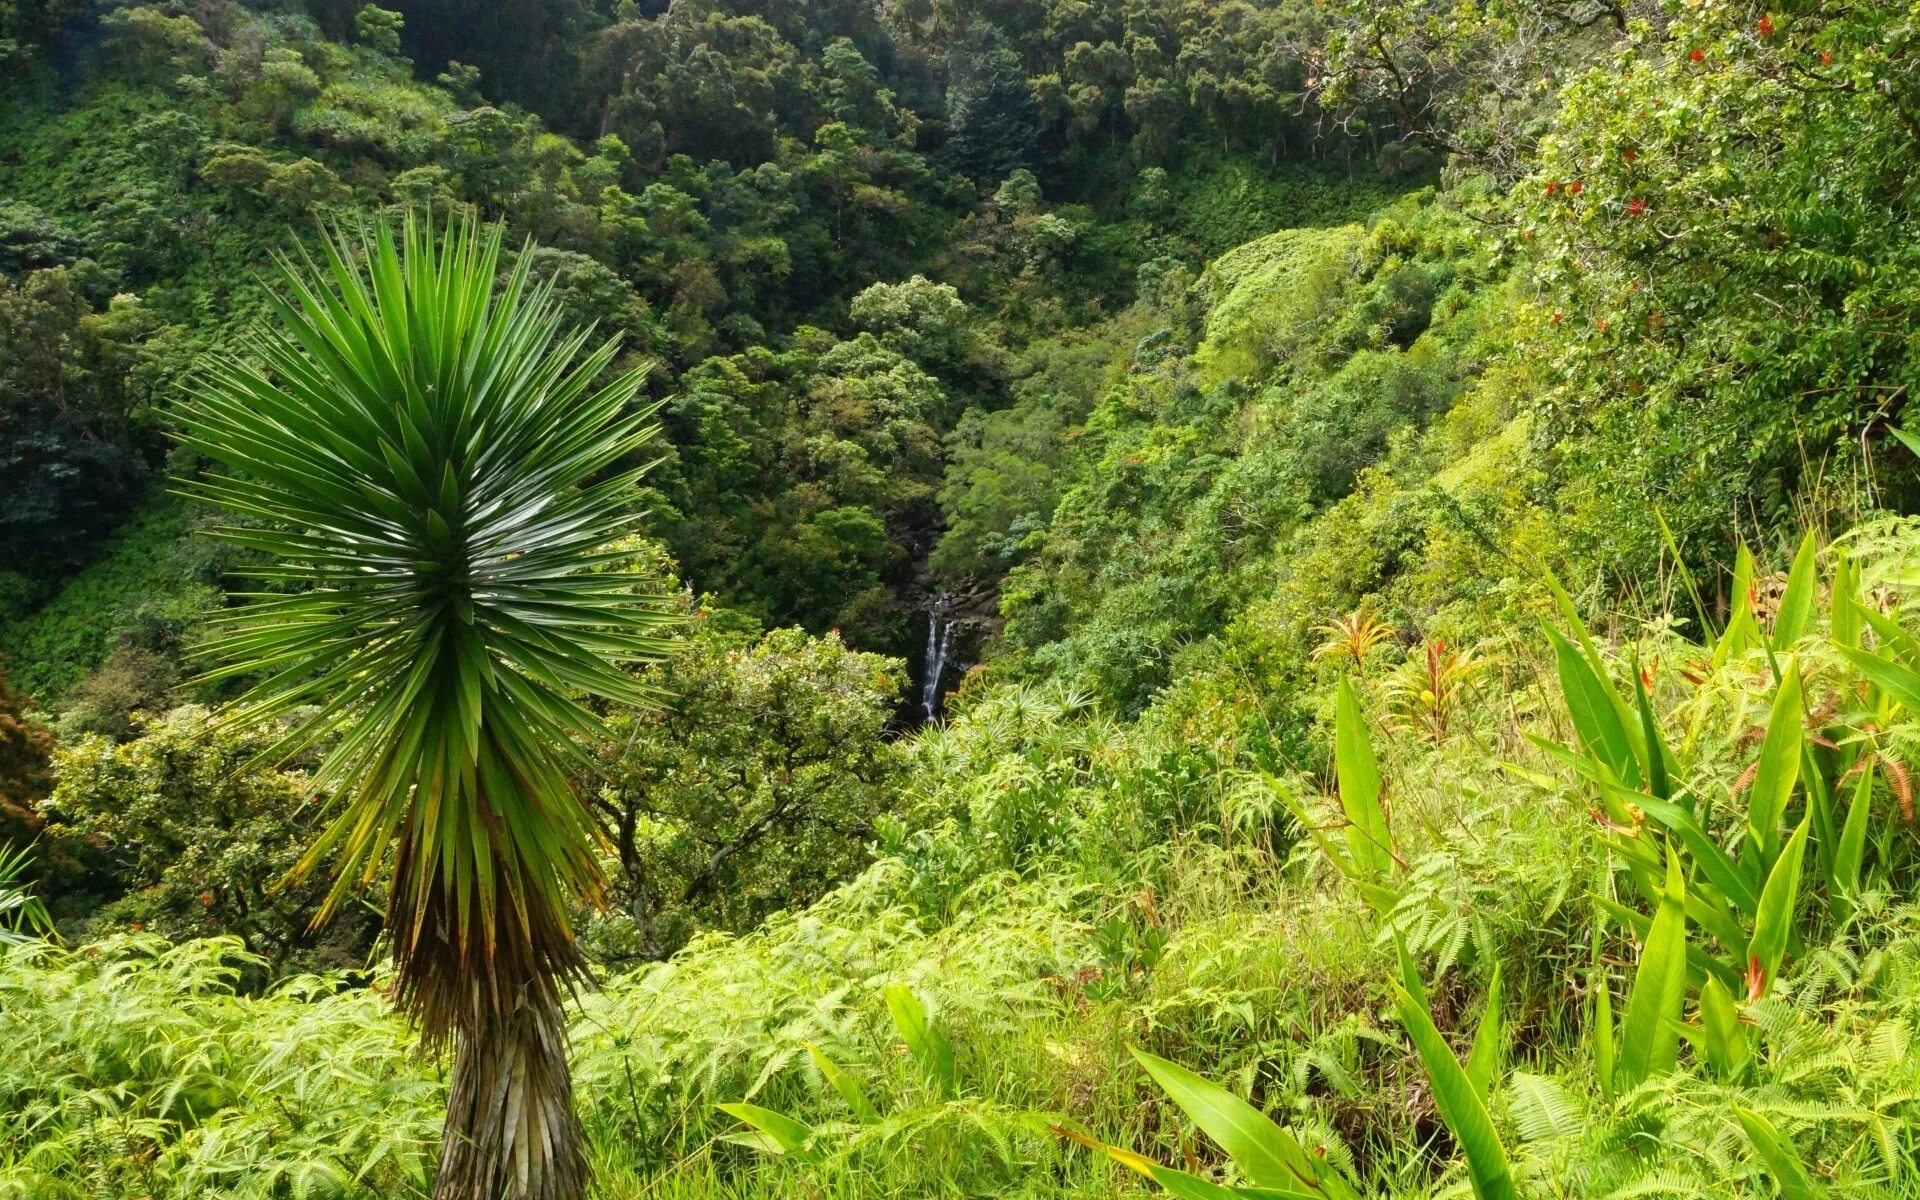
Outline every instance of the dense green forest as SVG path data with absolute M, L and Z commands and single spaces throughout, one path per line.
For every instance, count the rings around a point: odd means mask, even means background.
M 1910 763 L 1920 752 L 1920 446 L 1903 411 L 1920 370 L 1920 7 L 1870 0 L 648 0 L 0 0 L 0 1198 L 526 1200 L 811 1197 L 1920 1197 L 1920 850 Z

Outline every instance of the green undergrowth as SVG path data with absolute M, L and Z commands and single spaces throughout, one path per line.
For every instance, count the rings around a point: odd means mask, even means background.
M 1697 642 L 1644 615 L 1598 661 L 1629 697 L 1641 663 L 1653 720 L 1707 829 L 1737 846 L 1750 795 L 1774 795 L 1766 731 L 1785 662 L 1822 698 L 1807 735 L 1878 763 L 1859 802 L 1859 853 L 1816 838 L 1775 975 L 1739 1004 L 1746 1053 L 1734 1068 L 1708 1048 L 1690 997 L 1667 1066 L 1629 1075 L 1636 1017 L 1624 1017 L 1625 1058 L 1597 1056 L 1596 982 L 1630 1015 L 1648 953 L 1636 863 L 1659 848 L 1654 821 L 1617 808 L 1557 745 L 1596 747 L 1564 652 L 1528 632 L 1482 646 L 1483 669 L 1446 676 L 1438 698 L 1401 689 L 1391 643 L 1350 658 L 1356 709 L 1377 755 L 1390 857 L 1374 858 L 1372 885 L 1349 884 L 1362 859 L 1321 849 L 1358 815 L 1343 750 L 1340 778 L 1274 757 L 1258 698 L 1224 678 L 1172 688 L 1136 722 L 1114 722 L 1069 693 L 1003 687 L 917 742 L 908 820 L 882 822 L 882 858 L 854 883 L 745 937 L 706 936 L 666 963 L 611 978 L 582 999 L 574 1025 L 576 1081 L 605 1196 L 1114 1196 L 1132 1191 L 1131 1174 L 1058 1138 L 1059 1125 L 1226 1182 L 1243 1177 L 1158 1094 L 1131 1051 L 1190 1066 L 1290 1128 L 1369 1197 L 1460 1195 L 1467 1173 L 1389 995 L 1397 937 L 1417 965 L 1439 1034 L 1464 1054 L 1497 965 L 1503 990 L 1492 1117 L 1523 1196 L 1774 1196 L 1778 1166 L 1755 1151 L 1735 1111 L 1758 1113 L 1832 1196 L 1912 1195 L 1920 937 L 1905 757 L 1920 736 L 1900 690 L 1862 692 L 1845 651 L 1861 627 L 1845 607 L 1833 624 L 1808 567 L 1776 602 Z M 295 980 L 264 995 L 235 995 L 236 944 L 133 936 L 78 948 L 18 947 L 0 961 L 0 1103 L 25 1117 L 0 1134 L 0 1189 L 31 1196 L 423 1195 L 440 1101 L 440 1068 L 413 1055 L 379 993 L 341 978 Z M 1860 643 L 1903 655 L 1904 591 L 1920 530 L 1885 522 L 1825 551 L 1839 588 L 1890 606 Z M 785 1117 L 805 1132 L 785 1150 L 715 1106 Z M 888 1011 L 903 995 L 926 1016 L 919 1033 Z M 1875 711 L 1870 744 L 1858 732 L 1851 694 Z M 1688 934 L 1711 959 L 1711 921 Z

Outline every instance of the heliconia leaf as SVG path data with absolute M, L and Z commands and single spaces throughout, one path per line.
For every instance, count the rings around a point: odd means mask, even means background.
M 1750 919 L 1758 909 L 1759 896 L 1740 867 L 1700 825 L 1692 813 L 1678 805 L 1643 798 L 1638 805 L 1644 813 L 1679 838 L 1693 864 L 1713 887 Z
M 1754 611 L 1752 594 L 1755 580 L 1755 564 L 1750 550 L 1743 544 L 1737 548 L 1736 562 L 1729 598 L 1729 620 L 1714 648 L 1712 664 L 1717 668 L 1760 642 L 1760 635 Z
M 1620 783 L 1637 790 L 1642 784 L 1637 753 L 1609 683 L 1565 637 L 1549 626 L 1545 630 L 1555 649 L 1560 683 L 1582 749 L 1606 767 Z
M 1829 885 L 1836 915 L 1843 913 L 1859 889 L 1866 840 L 1870 822 L 1871 800 L 1875 778 L 1875 767 L 1870 761 L 1861 770 L 1832 861 Z
M 1819 1200 L 1827 1194 L 1825 1188 L 1814 1179 L 1791 1146 L 1764 1116 L 1737 1105 L 1733 1107 L 1733 1115 L 1741 1125 L 1757 1155 L 1780 1187 L 1781 1200 Z
M 879 1121 L 879 1114 L 856 1080 L 815 1045 L 810 1041 L 806 1045 L 810 1058 L 821 1074 L 846 1103 L 861 1122 L 871 1124 Z
M 1904 665 L 1889 660 L 1881 654 L 1856 650 L 1841 646 L 1840 652 L 1866 679 L 1891 699 L 1903 706 L 1911 714 L 1920 714 L 1920 673 Z
M 1159 1164 L 1144 1155 L 1105 1143 L 1078 1130 L 1062 1124 L 1055 1124 L 1051 1128 L 1062 1137 L 1102 1154 L 1117 1164 L 1156 1182 L 1166 1191 L 1185 1200 L 1324 1200 L 1325 1193 L 1301 1187 L 1278 1188 L 1260 1187 L 1228 1187 Z
M 1789 659 L 1782 673 L 1782 679 L 1776 691 L 1748 798 L 1748 825 L 1751 836 L 1765 858 L 1770 860 L 1778 849 L 1781 827 L 1790 798 L 1799 781 L 1804 737 L 1801 679 L 1797 663 Z
M 1307 1154 L 1292 1134 L 1242 1099 L 1178 1065 L 1136 1049 L 1132 1053 L 1177 1106 L 1231 1158 L 1242 1175 L 1257 1187 L 1306 1191 L 1309 1195 L 1337 1200 L 1353 1200 L 1354 1191 L 1325 1160 Z
M 1622 1048 L 1615 1075 L 1622 1090 L 1632 1088 L 1650 1077 L 1670 1071 L 1677 1061 L 1678 1033 L 1686 986 L 1686 950 L 1685 881 L 1678 857 L 1669 850 L 1666 887 L 1642 948 L 1622 1027 Z
M 916 994 L 903 983 L 889 983 L 883 989 L 883 998 L 895 1026 L 907 1048 L 942 1098 L 952 1098 L 956 1085 L 956 1066 L 951 1045 L 943 1031 L 932 1021 L 924 1004 Z
M 1832 637 L 1841 646 L 1857 650 L 1863 647 L 1864 618 L 1860 598 L 1860 583 L 1858 569 L 1850 553 L 1841 547 L 1836 553 L 1830 586 L 1830 624 Z
M 1875 633 L 1882 655 L 1913 670 L 1920 670 L 1920 641 L 1897 620 L 1878 611 L 1870 606 L 1860 606 L 1859 611 L 1861 619 Z
M 1612 1009 L 1611 980 L 1603 959 L 1604 918 L 1596 913 L 1592 937 L 1592 959 L 1589 970 L 1589 985 L 1592 995 L 1591 1023 L 1588 1030 L 1588 1040 L 1602 1097 L 1611 1098 L 1615 1093 L 1616 1072 L 1615 1067 L 1616 1037 Z
M 1763 889 L 1748 951 L 1750 961 L 1756 961 L 1762 973 L 1763 986 L 1769 986 L 1777 975 L 1785 955 L 1795 915 L 1806 844 L 1811 825 L 1810 815 L 1802 821 L 1775 862 Z
M 1389 983 L 1400 1018 L 1428 1075 L 1436 1106 L 1467 1161 L 1469 1177 L 1477 1200 L 1515 1200 L 1517 1194 L 1508 1158 L 1486 1106 L 1483 1090 L 1460 1063 L 1433 1022 L 1421 986 L 1403 946 L 1399 948 L 1402 978 Z
M 1466 1068 L 1468 1075 L 1483 1099 L 1487 1098 L 1499 1073 L 1504 1052 L 1504 1033 L 1501 1004 L 1502 970 L 1496 960 L 1489 984 L 1486 999 L 1471 1048 Z
M 1640 718 L 1643 770 L 1648 791 L 1656 798 L 1667 801 L 1672 795 L 1671 774 L 1675 762 L 1658 725 L 1643 675 L 1636 665 L 1634 676 L 1638 713 Z
M 1378 879 L 1391 873 L 1394 864 L 1391 835 L 1381 798 L 1381 778 L 1367 725 L 1351 683 L 1342 677 L 1337 695 L 1335 764 L 1341 804 L 1348 821 L 1347 837 L 1351 860 L 1367 877 Z
M 1817 597 L 1817 548 L 1814 534 L 1810 529 L 1803 537 L 1790 570 L 1786 587 L 1775 615 L 1772 645 L 1778 652 L 1788 649 L 1806 633 L 1810 625 Z
M 1699 1005 L 1702 1030 L 1702 1042 L 1709 1064 L 1724 1079 L 1730 1079 L 1742 1070 L 1748 1058 L 1747 1040 L 1733 996 L 1717 979 L 1709 977 L 1701 989 Z
M 765 1136 L 766 1140 L 756 1143 L 770 1152 L 801 1158 L 810 1158 L 810 1142 L 813 1132 L 809 1126 L 784 1114 L 747 1103 L 725 1103 L 714 1106 Z

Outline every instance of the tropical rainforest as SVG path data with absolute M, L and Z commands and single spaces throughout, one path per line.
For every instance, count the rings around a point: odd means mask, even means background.
M 1904 412 L 1920 372 L 1920 8 L 1893 0 L 751 0 L 0 0 L 0 1197 L 28 1200 L 725 1200 L 949 1197 L 1329 1200 L 1920 1197 L 1920 426 Z

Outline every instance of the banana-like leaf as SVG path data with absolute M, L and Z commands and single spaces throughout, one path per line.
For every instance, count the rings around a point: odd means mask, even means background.
M 879 1114 L 856 1079 L 832 1060 L 812 1042 L 806 1042 L 806 1048 L 812 1061 L 825 1079 L 848 1105 L 860 1122 L 867 1124 L 877 1123 Z
M 1489 1097 L 1501 1066 L 1504 1053 L 1504 1030 L 1501 1006 L 1502 974 L 1500 964 L 1496 961 L 1490 980 L 1486 1000 L 1469 1054 L 1466 1071 L 1482 1098 Z
M 1652 1076 L 1670 1071 L 1677 1061 L 1678 1025 L 1681 1019 L 1687 976 L 1686 949 L 1685 880 L 1678 857 L 1669 851 L 1666 888 L 1643 945 L 1623 1024 L 1621 1056 L 1616 1073 L 1622 1090 L 1632 1088 Z
M 1712 663 L 1717 670 L 1733 657 L 1743 653 L 1761 643 L 1759 628 L 1752 606 L 1752 596 L 1755 579 L 1755 564 L 1750 550 L 1743 544 L 1737 548 L 1736 562 L 1729 599 L 1730 615 L 1728 623 L 1714 647 Z
M 1606 968 L 1602 951 L 1604 935 L 1604 912 L 1596 914 L 1593 930 L 1589 984 L 1592 994 L 1592 1010 L 1588 1036 L 1598 1082 L 1603 1097 L 1611 1098 L 1615 1093 L 1615 1031 L 1612 1011 L 1611 980 Z
M 1641 738 L 1647 787 L 1652 796 L 1662 800 L 1671 799 L 1673 792 L 1671 777 L 1677 773 L 1675 760 L 1661 732 L 1653 710 L 1643 674 L 1636 665 L 1634 676 L 1637 704 L 1641 726 Z
M 1858 569 L 1851 556 L 1843 547 L 1837 551 L 1831 581 L 1830 627 L 1833 639 L 1841 646 L 1852 649 L 1860 649 L 1863 645 L 1864 615 L 1859 599 L 1860 585 Z
M 1401 1020 L 1428 1075 L 1437 1107 L 1466 1159 L 1470 1181 L 1477 1200 L 1515 1200 L 1517 1194 L 1506 1152 L 1486 1106 L 1483 1089 L 1460 1063 L 1433 1022 L 1417 972 L 1403 946 L 1396 942 L 1401 963 L 1401 978 L 1390 984 Z
M 1338 688 L 1336 719 L 1336 771 L 1341 804 L 1348 821 L 1347 836 L 1351 860 L 1367 879 L 1378 880 L 1390 874 L 1394 865 L 1391 835 L 1381 797 L 1381 777 L 1367 726 L 1356 695 L 1349 681 L 1343 677 Z
M 1104 1155 L 1114 1162 L 1158 1183 L 1164 1190 L 1185 1200 L 1324 1200 L 1324 1193 L 1303 1188 L 1230 1187 L 1214 1183 L 1188 1173 L 1162 1166 L 1144 1155 L 1105 1143 L 1079 1130 L 1056 1123 L 1052 1128 L 1061 1136 Z
M 1789 649 L 1805 634 L 1811 623 L 1817 592 L 1817 548 L 1814 533 L 1810 529 L 1803 538 L 1789 573 L 1788 582 L 1775 615 L 1772 645 L 1777 652 Z
M 883 988 L 883 998 L 893 1022 L 910 1053 L 925 1073 L 939 1096 L 949 1100 L 955 1093 L 957 1078 L 952 1046 L 945 1034 L 932 1020 L 925 1005 L 913 991 L 903 983 L 890 983 Z
M 1292 1134 L 1236 1095 L 1169 1061 L 1135 1049 L 1132 1053 L 1165 1092 L 1232 1159 L 1239 1170 L 1255 1187 L 1294 1191 L 1329 1200 L 1354 1200 L 1355 1192 L 1327 1161 L 1307 1153 Z
M 1920 673 L 1904 665 L 1877 654 L 1840 646 L 1840 653 L 1870 682 L 1912 714 L 1920 714 Z
M 1750 920 L 1758 908 L 1759 897 L 1745 870 L 1700 826 L 1692 814 L 1680 805 L 1643 798 L 1638 802 L 1641 810 L 1679 839 L 1690 860 L 1720 894 Z
M 1804 738 L 1802 692 L 1799 665 L 1789 658 L 1773 702 L 1749 796 L 1748 827 L 1754 841 L 1764 858 L 1770 862 L 1779 848 L 1782 822 L 1791 796 L 1800 779 Z
M 1582 749 L 1605 767 L 1615 780 L 1636 791 L 1642 786 L 1638 753 L 1621 714 L 1622 708 L 1603 674 L 1557 630 L 1548 625 L 1545 632 L 1555 649 L 1560 685 Z
M 1735 1105 L 1733 1112 L 1761 1161 L 1780 1186 L 1782 1200 L 1820 1200 L 1827 1194 L 1825 1188 L 1814 1179 L 1791 1146 L 1765 1116 Z
M 814 1132 L 811 1127 L 782 1113 L 747 1103 L 722 1103 L 715 1107 L 749 1126 L 759 1136 L 740 1138 L 743 1142 L 766 1152 L 807 1160 L 816 1157 L 810 1143 Z
M 1830 897 L 1836 917 L 1842 915 L 1854 896 L 1858 893 L 1865 846 L 1870 821 L 1871 801 L 1875 777 L 1875 766 L 1870 761 L 1861 770 L 1831 864 Z
M 1722 1079 L 1734 1078 L 1744 1067 L 1749 1055 L 1747 1036 L 1732 995 L 1717 979 L 1709 977 L 1701 989 L 1699 1007 L 1702 1031 L 1701 1043 L 1709 1063 Z
M 1776 977 L 1786 952 L 1795 917 L 1806 844 L 1811 825 L 1811 816 L 1803 819 L 1775 863 L 1761 895 L 1752 938 L 1748 948 L 1749 961 L 1758 964 L 1762 994 Z

